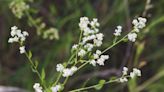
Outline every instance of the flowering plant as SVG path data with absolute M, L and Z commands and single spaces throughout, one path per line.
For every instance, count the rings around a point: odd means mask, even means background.
M 33 87 L 35 91 L 36 92 L 59 92 L 63 91 L 66 84 L 69 78 L 78 71 L 79 71 L 85 66 L 89 64 L 95 67 L 98 66 L 104 66 L 106 62 L 105 62 L 108 58 L 109 60 L 109 55 L 105 55 L 104 53 L 110 49 L 117 45 L 121 42 L 125 40 L 128 40 L 132 42 L 135 42 L 137 38 L 137 34 L 139 33 L 141 29 L 145 27 L 146 21 L 146 19 L 141 17 L 138 18 L 133 20 L 132 23 L 134 25 L 133 30 L 126 34 L 125 36 L 121 37 L 122 30 L 122 26 L 117 26 L 114 33 L 113 33 L 115 37 L 112 44 L 108 47 L 106 49 L 102 50 L 96 49 L 99 47 L 103 44 L 103 40 L 104 34 L 100 33 L 98 28 L 100 25 L 97 18 L 93 18 L 93 20 L 90 20 L 86 17 L 82 17 L 81 16 L 79 25 L 80 29 L 80 34 L 78 43 L 73 45 L 71 49 L 71 56 L 67 62 L 61 63 L 56 65 L 56 71 L 59 72 L 57 79 L 51 84 L 47 85 L 46 81 L 45 80 L 45 72 L 40 73 L 37 68 L 38 68 L 38 64 L 33 61 L 32 58 L 32 53 L 29 49 L 29 51 L 26 50 L 25 44 L 26 36 L 27 38 L 30 34 L 26 31 L 22 31 L 15 26 L 11 27 L 11 36 L 8 41 L 10 43 L 17 43 L 20 45 L 19 50 L 20 50 L 20 54 L 24 54 L 28 59 L 32 69 L 38 76 L 41 82 L 39 83 L 35 83 Z M 138 76 L 141 76 L 141 72 L 138 68 L 133 68 L 133 71 L 129 73 L 127 67 L 124 67 L 122 71 L 122 76 L 115 79 L 109 80 L 102 80 L 97 84 L 87 87 L 85 87 L 69 91 L 70 92 L 77 92 L 86 90 L 94 88 L 98 88 L 101 89 L 105 83 L 106 84 L 107 84 L 115 82 L 121 82 L 119 83 L 127 82 L 129 78 L 134 78 Z M 64 79 L 64 81 L 61 80 Z

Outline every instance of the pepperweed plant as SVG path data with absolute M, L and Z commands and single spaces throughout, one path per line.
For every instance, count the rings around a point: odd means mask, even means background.
M 132 30 L 124 36 L 121 35 L 122 31 L 122 27 L 118 25 L 113 34 L 115 38 L 114 38 L 113 42 L 110 46 L 103 50 L 97 49 L 99 47 L 103 44 L 103 40 L 104 36 L 103 33 L 100 33 L 99 28 L 100 25 L 97 18 L 92 18 L 94 19 L 90 20 L 86 17 L 81 17 L 80 20 L 79 26 L 80 30 L 80 34 L 78 43 L 74 44 L 71 49 L 71 56 L 67 62 L 61 63 L 56 65 L 56 71 L 58 72 L 58 76 L 56 80 L 51 84 L 47 85 L 46 81 L 45 80 L 45 72 L 40 73 L 38 70 L 38 64 L 35 63 L 32 59 L 32 53 L 31 51 L 26 49 L 25 43 L 26 39 L 29 35 L 30 34 L 26 31 L 22 31 L 17 27 L 15 26 L 11 27 L 11 36 L 8 41 L 10 43 L 17 43 L 21 46 L 19 48 L 20 54 L 24 54 L 28 59 L 32 69 L 38 76 L 40 80 L 40 83 L 35 83 L 33 86 L 35 92 L 60 92 L 64 91 L 65 86 L 69 78 L 77 72 L 81 70 L 85 66 L 90 64 L 94 67 L 103 66 L 108 62 L 104 62 L 111 57 L 110 56 L 105 54 L 104 53 L 110 49 L 117 45 L 121 42 L 125 40 L 128 40 L 132 42 L 135 42 L 137 38 L 137 34 L 141 31 L 140 30 L 144 28 L 146 23 L 146 19 L 141 17 L 138 18 L 133 20 L 132 23 L 134 25 Z M 129 73 L 129 71 L 127 67 L 123 67 L 122 74 L 122 76 L 112 80 L 102 80 L 97 84 L 87 87 L 76 89 L 69 91 L 70 92 L 77 92 L 87 90 L 94 88 L 102 88 L 104 84 L 107 84 L 115 82 L 121 82 L 119 83 L 127 82 L 130 78 L 132 79 L 138 76 L 141 76 L 141 72 L 139 69 L 135 68 Z

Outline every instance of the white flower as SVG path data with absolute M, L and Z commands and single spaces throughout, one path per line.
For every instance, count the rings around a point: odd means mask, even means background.
M 121 78 L 119 80 L 121 83 L 126 82 L 129 80 L 125 77 Z
M 106 61 L 102 58 L 99 58 L 97 61 L 98 64 L 100 65 L 104 65 L 104 61 Z
M 58 72 L 62 72 L 64 70 L 64 66 L 62 64 L 58 64 L 56 65 L 56 69 Z
M 18 42 L 19 40 L 20 39 L 16 36 L 12 38 L 9 38 L 8 43 Z
M 93 54 L 93 58 L 96 59 L 100 58 L 99 57 L 99 55 L 97 54 Z
M 77 43 L 76 45 L 75 43 L 72 47 L 72 50 L 76 50 L 78 47 Z
M 130 72 L 130 77 L 133 79 L 135 77 L 135 73 L 134 72 Z
M 11 33 L 10 31 L 11 36 L 8 41 L 10 43 L 22 41 L 22 42 L 25 41 L 27 35 L 28 36 L 29 36 L 28 32 L 24 31 L 23 30 L 22 34 L 20 28 L 19 30 L 16 26 L 12 26 L 14 27 L 11 27 Z
M 136 76 L 141 76 L 141 71 L 139 69 L 135 68 L 132 69 L 134 70 L 130 73 L 130 77 L 133 78 Z
M 100 50 L 96 50 L 96 54 L 101 55 L 102 52 Z
M 87 43 L 84 47 L 86 49 L 88 50 L 86 51 L 91 51 L 93 47 L 93 44 Z
M 128 39 L 133 42 L 135 42 L 137 37 L 137 34 L 135 33 L 129 33 L 128 35 Z
M 114 35 L 116 36 L 120 36 L 122 31 L 122 27 L 121 26 L 117 26 L 117 30 L 116 28 L 115 31 Z
M 97 39 L 101 41 L 103 40 L 104 35 L 101 33 L 97 34 L 96 35 Z
M 109 55 L 101 55 L 100 59 L 101 58 L 102 58 L 106 60 L 109 59 Z
M 23 47 L 19 47 L 20 53 L 22 54 L 26 52 L 25 50 L 25 46 L 21 46 Z
M 122 70 L 123 75 L 127 75 L 128 69 L 127 67 L 123 67 L 123 72 Z
M 135 76 L 141 76 L 141 71 L 139 69 L 135 68 L 133 68 L 133 72 L 137 75 Z
M 24 36 L 29 36 L 28 32 L 26 31 L 24 31 L 22 32 Z
M 147 22 L 146 18 L 139 17 L 138 19 L 134 19 L 132 22 L 132 23 L 134 26 L 134 28 L 141 29 L 145 27 L 146 25 L 146 20 Z
M 86 53 L 87 52 L 83 49 L 82 49 L 78 52 L 78 56 L 79 56 L 83 57 Z
M 43 92 L 42 89 L 42 88 L 39 83 L 35 83 L 33 86 L 33 87 L 35 90 L 35 92 Z
M 65 68 L 63 71 L 63 75 L 62 73 L 63 77 L 65 77 L 72 76 L 74 72 L 75 72 L 79 69 L 75 66 L 74 66 L 70 68 Z
M 101 56 L 98 60 L 97 58 L 97 63 L 100 65 L 104 65 L 104 61 L 108 59 L 110 57 L 107 55 L 101 55 Z
M 72 66 L 74 67 L 71 67 L 71 71 L 73 72 L 77 71 L 78 68 L 76 66 Z
M 86 17 L 81 17 L 80 20 L 79 26 L 81 30 L 85 30 L 87 27 L 88 29 L 89 19 Z
M 94 39 L 94 44 L 98 47 L 100 47 L 102 45 L 102 41 L 100 40 Z
M 73 73 L 71 69 L 67 68 L 63 70 L 63 75 L 62 73 L 63 77 L 73 76 L 72 75 Z
M 98 20 L 97 18 L 93 18 L 93 21 L 90 22 L 90 24 L 92 27 L 96 27 L 94 26 L 99 27 L 100 23 L 99 25 Z
M 96 62 L 97 61 L 93 60 L 88 61 L 91 63 L 89 64 L 93 64 L 91 65 L 96 66 Z
M 60 86 L 62 85 L 56 85 L 55 87 L 51 87 L 52 92 L 59 92 L 59 89 L 60 91 L 62 87 Z
M 18 27 L 15 26 L 11 27 L 11 30 L 17 30 L 17 28 Z

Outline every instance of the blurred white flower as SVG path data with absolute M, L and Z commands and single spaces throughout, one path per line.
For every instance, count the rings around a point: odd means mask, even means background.
M 36 92 L 43 92 L 42 89 L 42 88 L 39 83 L 35 83 L 33 86 L 33 87 L 35 91 Z
M 123 75 L 127 75 L 128 69 L 127 67 L 123 67 L 123 72 L 122 70 Z
M 133 20 L 132 23 L 134 26 L 134 28 L 139 29 L 141 29 L 145 27 L 146 26 L 146 22 L 147 22 L 146 18 L 140 17 L 138 18 Z M 138 31 L 139 30 L 135 31 L 138 32 Z
M 52 92 L 59 92 L 61 89 L 62 88 L 61 85 L 57 85 L 53 87 L 51 87 Z
M 20 48 L 19 46 L 20 53 L 22 54 L 26 52 L 25 50 L 25 46 L 21 46 Z
M 133 78 L 136 76 L 141 76 L 141 71 L 139 69 L 135 68 L 132 69 L 134 70 L 130 73 L 130 77 Z
M 125 77 L 120 78 L 119 80 L 121 83 L 126 82 L 129 80 Z
M 120 36 L 122 31 L 122 26 L 117 26 L 117 30 L 116 28 L 115 31 L 114 35 L 116 36 Z
M 58 72 L 62 72 L 64 70 L 64 66 L 62 64 L 58 64 L 56 65 L 56 69 Z
M 83 57 L 86 53 L 87 52 L 83 49 L 82 49 L 78 52 L 78 56 L 79 56 Z
M 135 42 L 137 37 L 137 34 L 135 33 L 129 33 L 128 36 L 129 41 Z

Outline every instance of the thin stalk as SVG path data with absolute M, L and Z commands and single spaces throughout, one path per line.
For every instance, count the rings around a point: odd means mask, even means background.
M 90 87 L 85 87 L 77 89 L 70 91 L 68 92 L 76 92 L 86 90 L 95 88 L 100 85 L 102 84 L 95 84 L 97 85 L 88 86 Z M 119 80 L 117 79 L 113 80 L 111 80 L 107 82 L 103 83 L 105 84 L 114 83 L 112 82 L 117 82 Z
M 116 45 L 121 42 L 126 38 L 128 34 L 126 35 L 120 39 L 120 40 L 114 43 L 110 46 L 104 50 L 102 51 L 102 55 L 104 53 Z
M 41 81 L 41 83 L 46 90 L 47 88 L 45 84 L 44 85 L 44 80 L 42 80 L 41 75 L 37 69 L 37 68 L 30 57 L 29 56 L 27 52 L 25 52 L 25 55 L 28 59 L 31 65 L 31 66 L 35 71 L 37 75 Z

